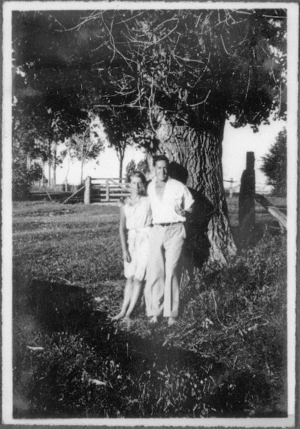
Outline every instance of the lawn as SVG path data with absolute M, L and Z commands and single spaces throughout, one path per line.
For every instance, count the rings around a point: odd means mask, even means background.
M 201 269 L 190 282 L 183 278 L 181 290 L 181 310 L 179 322 L 170 329 L 164 320 L 155 328 L 148 324 L 142 301 L 135 313 L 131 323 L 110 322 L 109 316 L 116 314 L 121 304 L 124 283 L 118 231 L 119 210 L 117 206 L 49 203 L 43 202 L 18 202 L 13 207 L 14 278 L 13 292 L 14 312 L 13 338 L 14 344 L 14 416 L 20 418 L 65 417 L 195 417 L 286 416 L 286 240 L 268 214 L 257 206 L 257 233 L 251 246 L 234 257 L 226 268 Z M 237 198 L 228 200 L 231 223 L 235 230 L 237 226 Z

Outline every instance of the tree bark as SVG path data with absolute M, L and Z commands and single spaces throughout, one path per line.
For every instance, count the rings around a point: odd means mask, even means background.
M 173 124 L 165 118 L 162 112 L 157 117 L 158 127 L 156 131 L 156 135 L 159 141 L 159 151 L 167 156 L 169 160 L 179 164 L 185 169 L 188 174 L 186 185 L 192 189 L 200 205 L 200 211 L 196 212 L 203 218 L 199 224 L 205 225 L 206 233 L 209 243 L 208 258 L 208 262 L 217 262 L 221 265 L 226 264 L 229 257 L 236 253 L 236 248 L 231 231 L 228 218 L 228 212 L 223 183 L 222 158 L 222 144 L 225 119 L 210 124 L 197 129 L 197 130 L 186 125 L 181 126 Z M 201 205 L 203 209 L 205 204 L 209 209 L 207 213 L 201 215 Z

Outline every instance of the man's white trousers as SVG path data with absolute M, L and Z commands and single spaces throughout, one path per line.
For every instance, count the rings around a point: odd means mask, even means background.
M 167 226 L 155 225 L 151 228 L 150 237 L 150 245 L 146 279 L 145 294 L 146 310 L 148 316 L 160 316 L 162 313 L 164 317 L 178 317 L 179 297 L 180 267 L 180 259 L 184 242 L 186 237 L 185 228 L 183 223 L 176 223 Z

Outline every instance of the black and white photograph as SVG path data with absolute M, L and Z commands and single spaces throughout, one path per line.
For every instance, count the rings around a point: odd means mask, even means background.
M 158 426 L 295 427 L 296 399 L 296 296 L 298 109 L 298 3 L 288 2 L 196 2 L 7 1 L 2 4 L 3 23 L 2 198 L 2 423 L 22 425 Z

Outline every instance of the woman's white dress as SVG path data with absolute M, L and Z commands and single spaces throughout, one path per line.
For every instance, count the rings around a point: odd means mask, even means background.
M 145 279 L 149 250 L 149 236 L 152 220 L 150 204 L 149 198 L 145 196 L 141 196 L 137 202 L 133 204 L 131 201 L 130 197 L 126 198 L 124 206 L 124 210 L 126 221 L 126 227 L 128 231 L 128 235 L 127 239 L 128 245 L 128 249 L 131 258 L 131 262 L 124 261 L 124 274 L 126 278 L 134 277 L 137 280 L 141 281 Z

